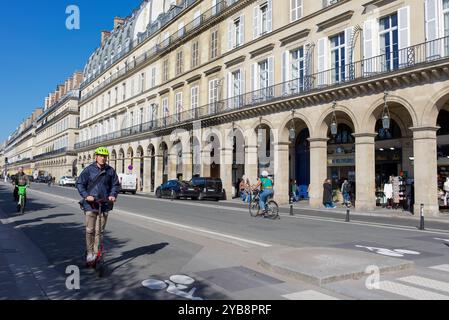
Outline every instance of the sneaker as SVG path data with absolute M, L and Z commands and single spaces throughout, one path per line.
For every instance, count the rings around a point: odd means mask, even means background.
M 96 258 L 97 257 L 93 254 L 88 254 L 86 258 L 86 263 L 87 265 L 91 265 L 95 262 Z

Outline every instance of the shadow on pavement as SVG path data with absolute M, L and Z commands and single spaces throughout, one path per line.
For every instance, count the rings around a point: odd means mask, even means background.
M 109 273 L 112 274 L 116 270 L 134 260 L 139 257 L 153 254 L 169 245 L 169 243 L 158 243 L 160 244 L 155 244 L 138 248 L 124 252 L 123 252 L 121 256 L 110 260 L 106 262 L 106 266 L 112 266 L 118 263 L 124 262 L 110 270 Z

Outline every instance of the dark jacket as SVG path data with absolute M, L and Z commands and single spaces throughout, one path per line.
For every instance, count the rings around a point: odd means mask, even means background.
M 13 175 L 13 183 L 17 186 L 25 186 L 29 185 L 29 179 L 27 175 L 24 174 L 26 173 L 21 174 L 17 173 L 14 177 Z
M 325 204 L 333 201 L 333 198 L 332 185 L 328 183 L 324 183 L 323 186 L 324 191 L 323 192 L 323 204 Z
M 111 196 L 117 198 L 121 188 L 120 182 L 116 172 L 113 168 L 106 164 L 102 171 L 95 162 L 84 169 L 77 181 L 76 185 L 79 193 L 83 199 L 80 204 L 85 212 L 95 212 L 99 210 L 95 208 L 95 204 L 89 203 L 85 200 L 88 196 L 92 196 L 97 200 L 104 200 Z M 105 202 L 102 206 L 102 211 L 107 212 L 112 210 L 112 206 Z M 91 191 L 88 193 L 89 186 L 93 184 L 101 174 L 101 177 Z

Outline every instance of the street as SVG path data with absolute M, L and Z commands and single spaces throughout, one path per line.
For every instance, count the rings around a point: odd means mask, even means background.
M 0 299 L 78 299 L 95 300 L 99 299 L 178 300 L 291 300 L 307 299 L 318 300 L 449 299 L 449 246 L 449 223 L 442 221 L 428 221 L 424 232 L 416 228 L 419 220 L 361 216 L 354 217 L 351 223 L 345 223 L 343 217 L 326 212 L 296 212 L 295 216 L 289 216 L 288 210 L 281 210 L 281 219 L 276 221 L 251 217 L 244 206 L 229 202 L 198 202 L 187 200 L 173 201 L 142 196 L 120 195 L 114 211 L 110 214 L 105 237 L 107 275 L 99 280 L 93 270 L 84 269 L 85 234 L 84 217 L 78 206 L 79 195 L 75 189 L 35 184 L 28 190 L 27 210 L 24 216 L 16 214 L 11 185 L 0 183 Z M 319 248 L 366 255 L 382 263 L 384 258 L 402 262 L 403 267 L 380 274 L 378 286 L 370 287 L 367 283 L 370 274 L 318 284 L 267 267 L 265 257 L 286 250 L 306 249 L 313 252 Z M 66 284 L 69 266 L 80 267 L 80 289 L 69 290 Z M 322 260 L 327 267 L 335 262 Z

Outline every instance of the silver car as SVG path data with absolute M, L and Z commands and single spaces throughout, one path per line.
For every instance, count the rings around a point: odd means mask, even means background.
M 75 178 L 66 176 L 63 176 L 59 181 L 59 185 L 62 186 L 73 186 L 73 188 L 76 184 L 76 182 Z

